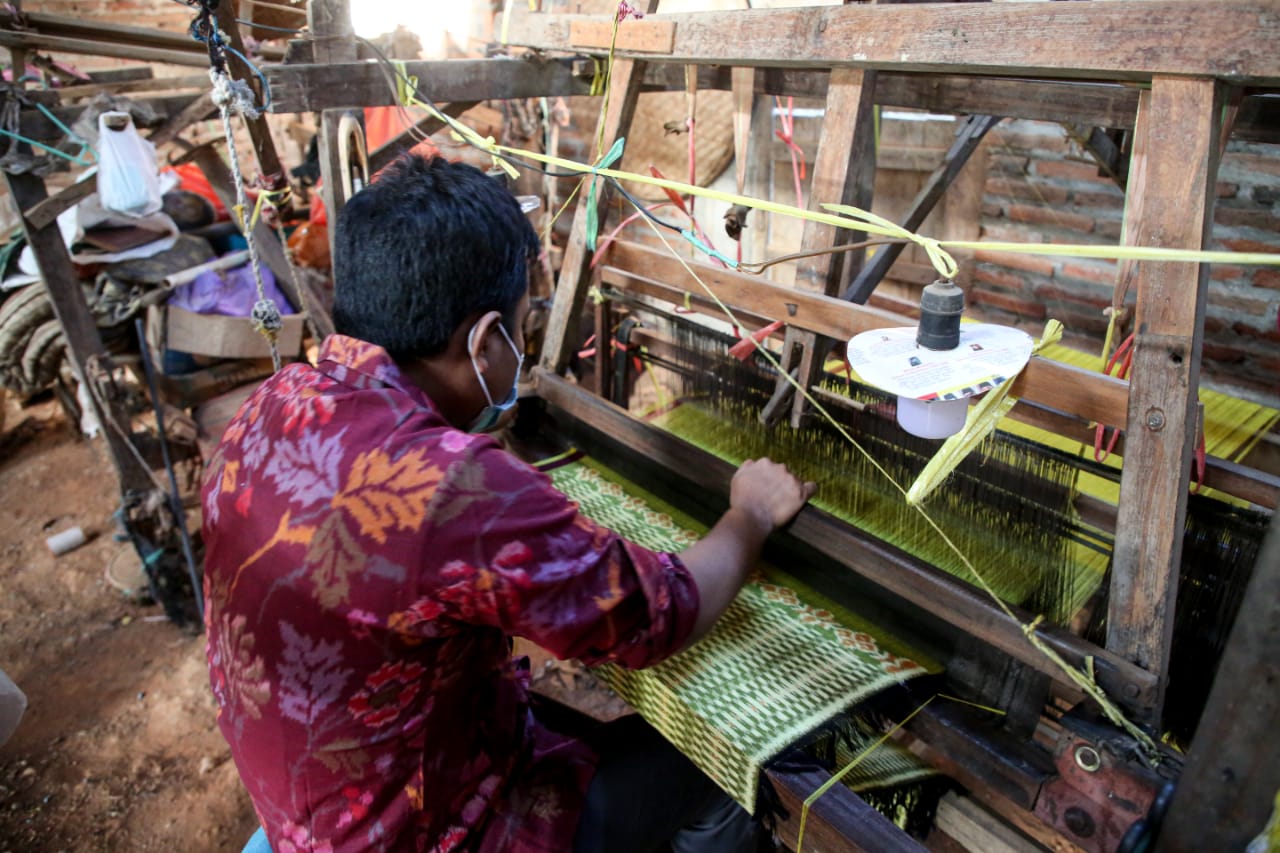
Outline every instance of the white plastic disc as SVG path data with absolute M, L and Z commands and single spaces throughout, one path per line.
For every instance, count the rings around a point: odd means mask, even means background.
M 873 330 L 856 335 L 848 344 L 848 359 L 852 368 L 864 382 L 892 394 L 922 400 L 957 400 L 980 394 L 998 385 L 1021 369 L 1029 360 L 1034 343 L 1031 337 L 1018 329 L 990 324 L 961 324 L 959 345 L 955 349 L 936 351 L 917 345 L 915 326 Z

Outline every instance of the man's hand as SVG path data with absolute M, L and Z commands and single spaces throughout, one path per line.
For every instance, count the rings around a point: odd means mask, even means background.
M 746 513 L 759 523 L 766 535 L 786 524 L 812 496 L 817 489 L 814 482 L 801 482 L 782 464 L 763 458 L 743 462 L 731 481 L 730 506 Z

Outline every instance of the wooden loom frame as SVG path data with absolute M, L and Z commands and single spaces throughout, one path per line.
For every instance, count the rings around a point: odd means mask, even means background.
M 1134 244 L 1200 248 L 1210 223 L 1224 103 L 1234 101 L 1237 130 L 1274 141 L 1274 101 L 1228 98 L 1233 86 L 1273 90 L 1280 85 L 1280 61 L 1269 48 L 1280 34 L 1276 6 L 1266 2 L 1135 2 L 1090 4 L 859 6 L 662 16 L 621 25 L 610 112 L 604 118 L 607 143 L 626 129 L 640 90 L 682 88 L 681 64 L 697 64 L 700 86 L 726 88 L 745 79 L 751 92 L 826 96 L 829 110 L 815 168 L 815 198 L 869 206 L 874 157 L 868 155 L 872 103 L 922 107 L 939 111 L 1073 120 L 1100 127 L 1134 127 L 1149 168 L 1136 174 L 1125 218 Z M 1101 685 L 1134 716 L 1151 721 L 1159 714 L 1167 669 L 1180 542 L 1190 467 L 1205 301 L 1205 269 L 1183 264 L 1138 265 L 1139 333 L 1132 385 L 1035 360 L 1014 390 L 1027 401 L 1048 406 L 1035 417 L 1066 430 L 1088 420 L 1130 425 L 1123 478 L 1107 648 L 1098 649 L 1061 630 L 1043 629 L 1040 636 L 1076 666 L 1093 657 Z M 1034 668 L 1046 664 L 989 601 L 969 587 L 809 509 L 803 512 L 791 531 L 882 586 Z M 267 69 L 278 112 L 323 109 L 321 148 L 330 210 L 337 210 L 334 136 L 346 108 L 391 103 L 384 79 L 358 60 L 346 0 L 312 0 L 311 63 Z M 702 485 L 724 490 L 733 469 L 643 425 L 559 378 L 571 346 L 567 331 L 582 309 L 587 284 L 584 221 L 581 203 L 564 263 L 542 364 L 536 372 L 538 394 L 586 423 L 625 436 L 652 459 L 675 471 L 699 470 Z M 900 315 L 838 301 L 841 265 L 822 257 L 802 265 L 795 290 L 701 264 L 699 271 L 727 301 L 755 320 L 787 316 L 789 357 L 810 377 L 816 337 L 846 338 L 861 330 L 903 323 Z M 571 60 L 408 63 L 432 97 L 452 113 L 481 98 L 587 93 L 588 81 Z M 706 307 L 707 302 L 675 261 L 651 250 L 621 243 L 612 250 L 601 278 L 612 287 Z M 512 43 L 600 55 L 607 49 L 608 26 L 599 19 L 515 13 L 511 26 Z M 51 284 L 70 277 L 51 236 L 53 220 L 81 189 L 47 200 L 30 179 L 9 180 Z M 1274 509 L 1278 483 L 1219 461 L 1207 482 Z M 97 338 L 76 305 L 58 308 L 78 364 L 100 355 L 75 343 Z M 854 238 L 823 225 L 808 225 L 802 242 L 806 249 Z M 274 174 L 269 137 L 250 125 L 264 174 Z M 120 472 L 125 489 L 146 487 L 127 461 Z M 1117 87 L 1115 81 L 1150 83 L 1150 90 Z M 58 44 L 25 37 L 11 47 Z M 178 62 L 177 57 L 133 53 L 130 57 Z M 1183 46 L 1176 55 L 1164 49 L 1175 33 Z M 386 159 L 405 139 L 372 156 Z
M 1280 33 L 1280 14 L 1269 3 L 1164 3 L 1033 6 L 925 5 L 887 9 L 873 6 L 672 15 L 619 26 L 613 97 L 602 127 L 605 145 L 624 135 L 650 63 L 787 67 L 829 65 L 826 117 L 814 167 L 813 199 L 869 207 L 874 161 L 870 114 L 879 74 L 936 72 L 1098 81 L 1148 80 L 1135 109 L 1135 157 L 1143 158 L 1126 201 L 1126 232 L 1134 245 L 1201 249 L 1208 237 L 1230 85 L 1280 85 L 1280 63 L 1252 51 Z M 1089 657 L 1098 666 L 1098 680 L 1133 716 L 1158 722 L 1167 680 L 1174 608 L 1193 447 L 1208 267 L 1149 263 L 1137 266 L 1137 336 L 1132 383 L 1112 383 L 1036 361 L 1014 392 L 1059 413 L 1127 427 L 1105 649 L 1092 649 L 1066 632 L 1040 632 L 1076 667 Z M 627 444 L 671 471 L 700 471 L 699 484 L 725 492 L 732 468 L 651 429 L 558 377 L 570 355 L 569 325 L 580 315 L 589 280 L 583 198 L 568 247 L 536 382 L 539 395 Z M 1052 677 L 1061 679 L 989 603 L 963 585 L 845 531 L 817 510 L 805 509 L 792 532 L 867 578 Z M 807 388 L 818 376 L 812 353 L 819 332 L 841 339 L 868 328 L 901 323 L 831 299 L 841 291 L 839 262 L 824 256 L 800 263 L 794 291 L 696 263 L 699 272 L 728 304 L 748 307 L 755 319 L 788 318 L 783 369 L 796 368 Z M 678 304 L 685 298 L 708 303 L 680 265 L 638 246 L 614 247 L 600 280 Z M 602 48 L 602 23 L 573 16 L 527 16 L 514 41 L 543 49 Z M 823 224 L 805 223 L 803 250 L 859 239 Z M 1154 51 L 1175 28 L 1204 35 L 1180 52 Z M 1242 490 L 1272 510 L 1276 506 L 1274 477 Z M 965 110 L 935 92 L 913 105 L 950 113 Z M 797 424 L 803 407 L 797 399 L 792 419 Z M 1066 109 L 1054 118 L 1080 121 Z M 997 106 L 982 112 L 1008 114 Z

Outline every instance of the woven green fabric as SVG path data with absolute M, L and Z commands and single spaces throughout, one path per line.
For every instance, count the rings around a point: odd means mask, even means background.
M 842 622 L 828 609 L 805 602 L 792 588 L 762 574 L 746 586 L 710 634 L 693 647 L 652 668 L 633 672 L 611 664 L 597 669 L 597 674 L 747 810 L 754 812 L 759 774 L 765 763 L 794 741 L 881 689 L 938 668 L 919 655 L 908 655 L 903 643 L 882 644 L 866 621 Z M 557 488 L 577 503 L 584 514 L 635 543 L 654 550 L 679 551 L 696 541 L 705 528 L 660 500 L 585 459 L 548 472 Z M 914 778 L 901 765 L 886 758 L 885 772 L 895 779 Z M 878 764 L 869 763 L 866 787 L 874 787 Z

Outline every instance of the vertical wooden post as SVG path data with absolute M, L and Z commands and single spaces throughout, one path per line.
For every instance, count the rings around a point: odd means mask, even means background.
M 578 196 L 573 227 L 564 255 L 543 349 L 541 364 L 547 371 L 558 372 L 568 364 L 574 343 L 571 337 L 571 330 L 581 313 L 590 276 L 589 269 L 590 253 L 587 248 L 586 217 L 587 198 L 592 189 L 589 177 L 584 180 Z M 607 114 L 601 117 L 604 129 L 604 147 L 606 151 L 626 128 L 630 126 L 644 73 L 644 63 L 630 60 L 616 60 L 612 71 L 610 100 Z M 611 193 L 606 182 L 600 180 L 597 184 L 599 227 L 603 233 Z M 560 291 L 567 291 L 570 295 L 567 299 Z
M 558 374 L 568 363 L 574 344 L 569 332 L 582 312 L 586 291 L 586 283 L 590 281 L 590 255 L 587 249 L 586 212 L 590 181 L 585 178 L 577 200 L 573 227 L 564 254 L 557 286 L 557 294 L 552 306 L 540 364 L 545 369 Z M 603 132 L 603 148 L 606 152 L 623 131 L 631 125 L 645 70 L 645 63 L 632 60 L 616 60 L 611 71 L 608 111 L 601 117 L 594 140 Z M 599 229 L 603 232 L 611 193 L 606 182 L 600 181 L 598 188 Z M 657 12 L 659 0 L 648 0 L 646 14 Z M 568 291 L 568 297 L 559 291 Z
M 810 207 L 819 211 L 821 203 L 836 202 L 868 209 L 872 198 L 875 166 L 874 123 L 873 119 L 875 71 L 842 67 L 831 70 L 823 124 L 814 165 Z M 797 269 L 795 284 L 797 288 L 833 296 L 838 294 L 843 268 L 855 272 L 861 268 L 864 252 L 854 252 L 841 255 L 820 255 L 801 261 Z M 788 327 L 784 344 L 783 366 L 788 371 L 798 366 L 800 383 L 807 388 L 815 382 L 823 366 L 816 358 L 817 336 Z M 861 234 L 821 223 L 805 222 L 802 239 L 802 251 L 864 240 Z M 806 407 L 803 396 L 795 395 L 790 418 L 793 426 L 799 426 Z M 770 420 L 774 413 L 765 413 Z
M 1166 685 L 1195 428 L 1208 274 L 1208 266 L 1179 263 L 1143 262 L 1138 266 L 1135 351 L 1131 375 L 1128 420 L 1108 618 L 1107 647 L 1158 676 L 1157 716 Z M 1224 88 L 1215 79 L 1156 76 L 1152 83 L 1150 120 L 1146 124 L 1146 170 L 1129 188 L 1140 195 L 1141 219 L 1126 224 L 1136 246 L 1202 249 L 1211 228 Z

